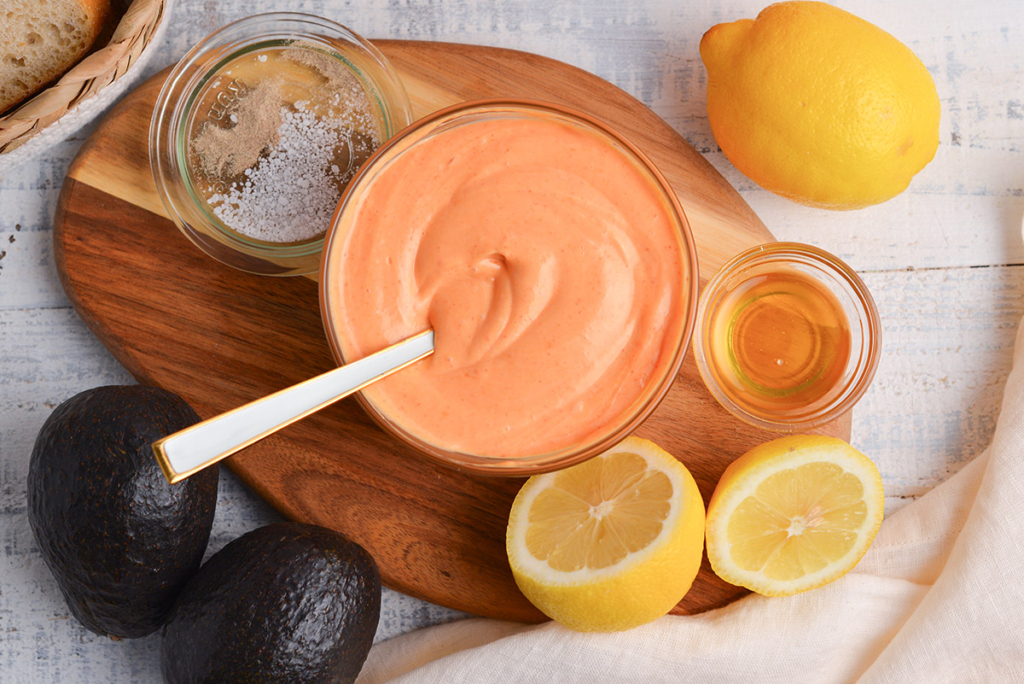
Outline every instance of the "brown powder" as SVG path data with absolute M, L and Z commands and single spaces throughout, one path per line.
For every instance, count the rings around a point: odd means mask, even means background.
M 255 51 L 230 62 L 211 80 L 209 89 L 200 96 L 197 111 L 207 118 L 196 119 L 188 156 L 201 194 L 224 226 L 244 236 L 270 242 L 302 242 L 325 232 L 344 189 L 360 167 L 380 144 L 380 124 L 369 96 L 361 81 L 344 62 L 311 46 L 297 44 L 287 48 Z
M 191 151 L 198 159 L 201 170 L 208 178 L 229 182 L 240 178 L 246 169 L 252 168 L 266 152 L 279 142 L 279 132 L 285 112 L 296 110 L 296 102 L 286 97 L 287 85 L 285 79 L 279 76 L 270 76 L 248 87 L 246 94 L 232 107 L 224 125 L 217 125 L 210 121 L 206 122 L 191 143 Z M 278 54 L 279 59 L 306 67 L 318 75 L 320 82 L 311 95 L 316 98 L 335 93 L 362 92 L 362 87 L 355 75 L 339 61 L 314 48 L 298 44 Z M 368 100 L 364 94 L 352 114 L 358 119 L 372 118 Z M 342 114 L 333 108 L 324 114 L 334 117 Z M 347 104 L 352 107 L 353 102 L 349 97 Z M 262 62 L 267 58 L 256 57 Z
M 356 82 L 354 75 L 337 60 L 312 47 L 303 47 L 303 44 L 297 44 L 295 48 L 286 51 L 282 54 L 283 58 L 293 63 L 307 66 L 324 78 L 325 82 L 331 82 L 331 85 L 337 88 L 343 88 Z
M 247 95 L 240 99 L 229 120 L 234 124 L 228 128 L 206 123 L 192 144 L 207 177 L 228 179 L 237 178 L 247 169 L 255 165 L 264 151 L 278 142 L 284 104 L 279 93 L 281 79 L 273 78 L 260 82 L 249 90 Z

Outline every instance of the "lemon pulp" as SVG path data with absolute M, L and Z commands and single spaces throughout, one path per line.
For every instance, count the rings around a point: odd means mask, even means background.
M 767 595 L 788 595 L 820 586 L 850 571 L 865 553 L 882 522 L 884 496 L 878 471 L 868 458 L 838 438 L 800 435 L 775 440 L 754 448 L 731 465 L 721 479 L 709 505 L 707 525 L 708 556 L 714 569 L 725 580 Z
M 853 547 L 867 514 L 867 506 L 863 499 L 864 490 L 860 480 L 834 464 L 818 462 L 774 473 L 759 485 L 755 493 L 742 501 L 730 519 L 727 532 L 733 560 L 743 569 L 762 572 L 769 579 L 792 580 L 820 570 L 847 554 Z
M 543 491 L 534 499 L 529 512 L 530 526 L 526 536 L 526 547 L 535 558 L 546 561 L 553 570 L 568 572 L 584 568 L 599 569 L 611 566 L 649 545 L 660 533 L 671 508 L 672 484 L 664 472 L 647 470 L 647 463 L 641 456 L 619 451 L 556 474 L 551 487 Z

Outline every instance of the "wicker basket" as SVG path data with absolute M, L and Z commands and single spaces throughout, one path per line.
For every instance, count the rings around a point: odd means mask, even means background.
M 171 0 L 114 0 L 115 16 L 121 15 L 109 41 L 105 46 L 92 52 L 69 70 L 55 83 L 0 118 L 0 158 L 19 147 L 41 131 L 121 77 L 136 63 L 146 46 L 150 43 L 168 8 Z

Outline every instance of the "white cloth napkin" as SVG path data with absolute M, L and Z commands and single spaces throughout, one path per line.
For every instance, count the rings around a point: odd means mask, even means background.
M 1006 385 L 1001 413 L 991 445 L 952 478 L 886 520 L 867 555 L 851 573 L 822 588 L 787 598 L 746 597 L 727 607 L 695 616 L 669 616 L 626 633 L 581 635 L 553 623 L 533 626 L 473 618 L 419 631 L 374 646 L 356 684 L 396 684 L 513 682 L 555 684 L 692 682 L 800 684 L 918 682 L 994 683 L 1024 682 L 1024 332 L 1017 335 L 1013 370 Z

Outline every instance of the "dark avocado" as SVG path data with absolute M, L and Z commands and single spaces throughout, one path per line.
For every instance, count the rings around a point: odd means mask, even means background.
M 200 566 L 209 538 L 216 505 L 218 469 L 207 469 L 176 485 L 168 484 L 151 450 L 152 441 L 200 421 L 198 415 L 178 396 L 158 388 L 142 386 L 107 386 L 82 392 L 60 405 L 43 424 L 32 452 L 28 480 L 28 517 L 34 536 L 74 616 L 93 632 L 124 638 L 142 637 L 161 627 L 178 593 Z
M 181 592 L 164 630 L 161 664 L 165 684 L 234 683 L 340 684 L 354 682 L 372 644 L 380 613 L 381 583 L 374 559 L 360 546 L 328 528 L 296 523 L 277 523 L 246 533 L 212 556 Z

